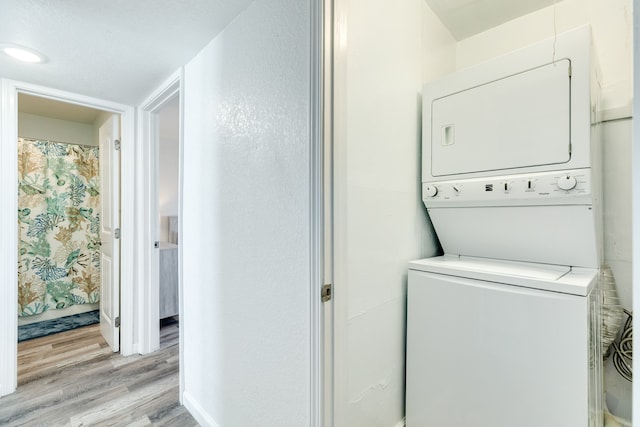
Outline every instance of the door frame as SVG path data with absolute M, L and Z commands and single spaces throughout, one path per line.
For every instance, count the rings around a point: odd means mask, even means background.
M 633 5 L 633 70 L 632 125 L 632 243 L 632 274 L 633 312 L 640 312 L 640 217 L 638 213 L 640 209 L 640 113 L 640 79 L 637 74 L 640 69 L 640 1 L 634 0 Z M 636 413 L 634 420 L 640 413 L 640 382 L 636 380 L 632 385 L 632 414 Z M 633 329 L 640 328 L 640 316 L 635 316 L 633 320 Z M 633 361 L 633 368 L 638 372 L 640 361 L 637 356 Z M 639 339 L 637 334 L 633 339 L 633 345 L 637 348 Z
M 311 162 L 312 226 L 312 303 L 311 307 L 312 325 L 312 365 L 316 371 L 312 383 L 312 426 L 333 426 L 335 421 L 334 412 L 334 321 L 335 309 L 333 296 L 335 292 L 334 269 L 334 163 L 333 159 L 334 117 L 334 0 L 321 0 L 312 2 L 311 50 L 312 54 L 311 122 L 312 126 L 311 140 L 312 154 Z M 325 284 L 331 286 L 331 297 L 327 302 L 317 301 Z
M 122 232 L 121 245 L 121 330 L 121 354 L 127 356 L 137 351 L 134 339 L 134 285 L 136 258 L 134 232 L 135 228 L 134 205 L 135 198 L 134 173 L 136 169 L 135 146 L 135 111 L 133 107 L 96 98 L 9 79 L 0 79 L 0 191 L 3 196 L 3 201 L 0 205 L 0 227 L 2 234 L 0 241 L 0 310 L 0 359 L 0 396 L 14 392 L 17 386 L 17 269 L 18 235 L 17 212 L 18 207 L 17 184 L 18 92 L 89 107 L 121 115 L 121 137 L 123 141 L 121 152 L 121 228 Z
M 139 142 L 136 154 L 140 162 L 138 181 L 141 185 L 137 208 L 139 225 L 136 233 L 140 243 L 141 267 L 138 271 L 138 281 L 141 285 L 140 290 L 140 303 L 138 312 L 139 338 L 139 352 L 143 355 L 160 349 L 159 332 L 159 250 L 153 247 L 157 237 L 158 220 L 157 215 L 157 166 L 158 142 L 156 128 L 156 115 L 174 96 L 179 96 L 179 158 L 178 162 L 179 174 L 179 210 L 178 214 L 179 236 L 182 230 L 182 201 L 183 141 L 182 122 L 183 100 L 181 95 L 183 91 L 183 67 L 176 71 L 147 98 L 138 109 L 139 124 L 138 129 Z M 182 314 L 182 247 L 178 244 L 178 265 L 179 311 Z M 182 334 L 180 334 L 180 358 L 182 358 Z M 182 373 L 179 380 L 182 386 Z

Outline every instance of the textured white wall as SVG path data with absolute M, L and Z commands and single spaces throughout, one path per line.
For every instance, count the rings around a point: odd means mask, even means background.
M 44 139 L 53 141 L 87 145 L 97 145 L 97 140 L 94 139 L 94 129 L 93 125 L 56 119 L 27 113 L 18 113 L 18 135 L 22 137 L 38 139 Z
M 309 104 L 310 72 L 310 0 L 257 0 L 185 66 L 184 117 L 183 271 L 184 295 L 181 320 L 184 346 L 184 402 L 202 425 L 237 426 L 302 426 L 310 424 L 310 195 L 310 150 Z
M 407 264 L 410 260 L 435 255 L 437 248 L 420 195 L 420 94 L 424 76 L 436 77 L 454 68 L 455 52 L 452 38 L 422 0 L 391 2 L 383 0 L 351 0 L 337 2 L 340 40 L 336 60 L 336 105 L 335 226 L 335 263 L 336 357 L 335 426 L 342 427 L 395 426 L 404 417 L 405 335 Z

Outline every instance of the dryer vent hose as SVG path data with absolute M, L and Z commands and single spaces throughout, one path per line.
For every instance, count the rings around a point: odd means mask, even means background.
M 605 357 L 608 357 L 611 344 L 614 342 L 622 325 L 623 313 L 623 309 L 620 303 L 616 287 L 616 283 L 611 268 L 605 264 L 600 271 L 600 286 L 602 293 L 602 307 L 601 311 L 602 325 L 602 353 Z
M 600 285 L 603 294 L 601 317 L 602 315 L 602 352 L 605 358 L 612 353 L 613 363 L 620 375 L 629 381 L 632 381 L 632 313 L 621 306 L 617 292 L 615 280 L 610 267 L 605 264 L 601 270 Z M 628 316 L 623 328 L 622 325 L 623 317 L 623 313 Z M 616 339 L 621 328 L 622 328 L 618 342 Z

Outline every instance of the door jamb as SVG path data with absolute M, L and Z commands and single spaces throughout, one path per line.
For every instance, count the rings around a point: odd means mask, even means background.
M 140 344 L 139 353 L 144 354 L 159 350 L 159 277 L 158 273 L 159 251 L 153 247 L 157 234 L 157 185 L 156 181 L 157 141 L 155 114 L 176 95 L 180 96 L 179 139 L 179 210 L 178 219 L 180 236 L 182 227 L 182 128 L 182 95 L 183 69 L 181 68 L 175 72 L 148 97 L 138 109 L 140 121 L 138 129 L 140 143 L 137 147 L 137 155 L 140 160 L 140 164 L 138 181 L 141 186 L 141 195 L 138 199 L 138 221 L 142 226 L 137 231 L 137 236 L 141 244 L 139 249 L 142 262 L 137 281 L 142 284 L 140 291 L 139 330 Z M 182 312 L 182 247 L 178 244 L 178 261 L 179 311 Z M 180 357 L 182 361 L 182 334 L 180 334 Z M 182 385 L 182 373 L 179 381 Z
M 317 179 L 322 183 L 320 209 L 322 209 L 322 268 L 322 281 L 319 285 L 330 284 L 332 288 L 332 294 L 335 293 L 334 266 L 333 182 L 333 114 L 334 102 L 333 89 L 334 15 L 334 0 L 322 0 L 321 4 L 322 10 L 317 12 L 320 16 L 321 27 L 319 37 L 322 43 L 318 47 L 322 70 L 319 79 L 321 83 L 320 94 L 322 100 L 320 105 L 321 113 L 322 133 L 319 137 L 322 141 L 320 145 L 322 169 L 321 175 Z M 320 407 L 321 426 L 334 426 L 334 303 L 332 295 L 332 299 L 322 304 L 320 332 L 321 348 L 320 364 L 322 369 Z
M 333 2 L 329 0 L 312 1 L 310 37 L 311 41 L 310 112 L 310 186 L 309 190 L 311 197 L 310 209 L 311 215 L 310 222 L 311 286 L 310 305 L 311 371 L 310 392 L 311 426 L 316 427 L 333 425 L 333 388 L 332 373 L 333 369 L 332 340 L 333 302 L 321 302 L 321 290 L 324 284 L 332 283 L 332 201 L 332 161 L 331 157 L 332 125 L 332 10 Z
M 129 106 L 78 94 L 8 79 L 0 79 L 0 191 L 3 195 L 3 202 L 0 206 L 0 227 L 4 236 L 0 239 L 0 283 L 11 284 L 15 282 L 16 286 L 0 286 L 0 346 L 3 350 L 0 354 L 0 396 L 14 392 L 17 386 L 17 264 L 18 230 L 16 218 L 18 206 L 17 184 L 18 92 L 89 107 L 117 114 L 121 116 L 121 138 L 124 142 L 121 151 L 121 227 L 122 231 L 121 246 L 121 305 L 120 309 L 121 321 L 121 354 L 125 356 L 136 352 L 136 344 L 134 340 L 134 322 L 133 313 L 135 260 L 134 217 L 134 171 L 136 167 L 136 160 L 134 156 L 135 139 L 135 110 Z

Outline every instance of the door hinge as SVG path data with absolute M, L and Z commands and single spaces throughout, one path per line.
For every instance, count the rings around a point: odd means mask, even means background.
M 116 228 L 114 231 L 114 238 L 116 239 L 120 239 L 121 235 L 121 231 L 120 228 Z
M 114 319 L 115 328 L 116 327 L 120 327 L 121 321 L 119 316 Z
M 331 300 L 332 298 L 332 284 L 326 284 L 322 286 L 321 293 L 321 298 L 322 302 L 327 302 Z
M 115 139 L 117 140 L 114 140 L 114 149 L 118 151 L 121 149 L 121 141 L 119 139 Z

